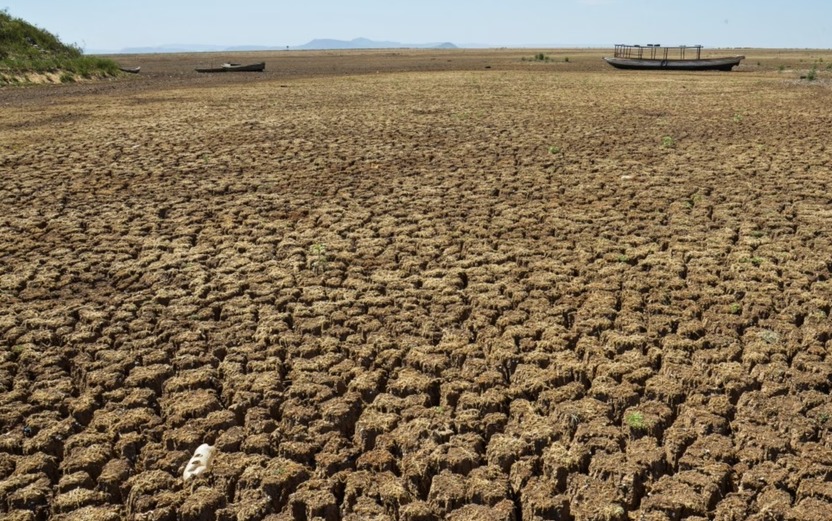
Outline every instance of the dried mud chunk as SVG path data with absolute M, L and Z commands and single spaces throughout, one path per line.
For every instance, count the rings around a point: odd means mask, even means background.
M 454 511 L 447 516 L 448 521 L 515 521 L 515 506 L 513 502 L 509 500 L 504 501 L 492 507 L 481 505 L 466 505 L 461 508 Z
M 351 436 L 354 430 L 361 411 L 361 402 L 359 396 L 354 394 L 349 394 L 342 397 L 335 398 L 323 403 L 320 407 L 322 418 L 333 426 L 344 436 Z
M 168 364 L 154 364 L 147 366 L 138 366 L 133 368 L 125 380 L 125 386 L 132 388 L 141 387 L 145 387 L 150 389 L 157 395 L 161 395 L 164 383 L 173 373 L 173 368 Z
M 532 444 L 520 438 L 513 435 L 503 434 L 496 434 L 490 438 L 486 452 L 486 458 L 489 464 L 500 468 L 504 473 L 508 474 L 513 463 L 522 457 L 531 454 L 533 450 Z
M 168 366 L 157 365 L 155 371 L 159 374 L 158 379 L 168 378 L 164 382 L 164 393 L 168 395 L 189 391 L 203 389 L 216 389 L 217 384 L 216 371 L 213 367 L 199 367 L 195 369 L 189 369 L 182 371 L 174 376 L 167 378 L 167 375 L 171 374 L 173 369 Z
M 56 480 L 58 475 L 58 466 L 57 459 L 53 456 L 38 452 L 27 456 L 22 456 L 16 459 L 15 470 L 15 475 L 35 474 L 42 473 L 48 476 L 50 480 Z
M 713 517 L 714 521 L 746 521 L 750 516 L 750 506 L 752 502 L 753 495 L 747 492 L 731 492 L 717 504 Z
M 701 468 L 704 462 L 711 461 L 718 461 L 733 464 L 736 460 L 735 450 L 732 441 L 729 437 L 718 434 L 712 434 L 707 436 L 697 438 L 686 450 L 683 456 L 679 459 L 678 464 L 680 470 L 687 470 Z
M 321 480 L 311 480 L 302 484 L 296 492 L 292 493 L 289 499 L 289 508 L 296 519 L 310 519 L 318 517 L 326 521 L 337 521 L 339 515 L 339 511 L 337 501 L 329 483 Z
M 98 488 L 107 494 L 111 502 L 120 503 L 122 496 L 122 492 L 132 472 L 132 468 L 128 461 L 123 459 L 114 459 L 105 464 L 98 478 Z
M 151 470 L 140 473 L 129 478 L 126 485 L 127 495 L 127 499 L 126 506 L 129 513 L 140 513 L 152 508 L 155 503 L 152 499 L 157 493 L 174 489 L 176 484 L 176 479 L 170 474 L 161 470 Z
M 792 497 L 787 491 L 774 488 L 765 488 L 757 497 L 755 501 L 754 508 L 755 512 L 763 519 L 769 518 L 776 519 L 783 519 L 792 506 Z
M 684 471 L 672 476 L 664 476 L 652 487 L 651 495 L 644 499 L 641 504 L 642 509 L 646 511 L 658 511 L 663 512 L 675 519 L 694 515 L 705 516 L 714 508 L 722 493 L 719 485 L 715 483 L 713 477 L 694 471 Z
M 611 454 L 599 453 L 593 457 L 589 467 L 589 476 L 595 480 L 599 480 L 614 486 L 616 491 L 615 501 L 630 509 L 637 507 L 638 503 L 642 496 L 644 491 L 643 477 L 644 469 L 628 459 L 624 453 Z
M 309 479 L 310 475 L 306 467 L 290 460 L 279 458 L 275 458 L 269 461 L 262 478 L 261 485 L 264 491 L 271 499 L 275 511 L 281 511 L 288 504 L 290 496 L 297 488 L 302 483 Z
M 90 489 L 94 488 L 95 482 L 87 472 L 82 471 L 72 473 L 63 475 L 59 481 L 57 487 L 57 491 L 60 493 L 64 493 L 77 488 L 83 488 Z
M 569 477 L 566 494 L 571 500 L 569 506 L 570 514 L 576 519 L 601 519 L 613 521 L 623 521 L 627 518 L 626 511 L 622 505 L 621 493 L 616 484 L 608 481 L 603 481 L 581 474 Z
M 466 481 L 464 477 L 446 470 L 432 477 L 432 479 L 428 496 L 428 501 L 440 514 L 445 515 L 454 510 L 459 508 L 466 503 L 467 494 L 466 487 Z
M 16 457 L 10 454 L 0 451 L 0 480 L 4 480 L 15 472 L 17 459 Z M 56 465 L 56 471 L 57 469 L 57 463 Z
M 650 438 L 642 438 L 628 443 L 626 450 L 628 460 L 639 467 L 644 470 L 643 477 L 646 483 L 652 482 L 668 472 L 668 467 L 665 456 L 665 451 L 658 445 L 657 440 Z
M 818 498 L 828 503 L 832 503 L 832 482 L 818 479 L 805 479 L 801 481 L 796 494 L 796 500 L 799 501 L 806 498 Z
M 401 479 L 389 472 L 375 473 L 364 471 L 359 471 L 347 474 L 345 478 L 343 508 L 352 512 L 359 512 L 358 504 L 364 500 L 365 506 L 368 500 L 382 508 L 383 513 L 393 515 L 399 512 L 400 508 L 413 500 L 412 496 L 406 489 Z
M 189 419 L 206 417 L 209 413 L 223 409 L 214 390 L 202 389 L 192 391 L 186 391 L 169 395 L 163 401 L 162 405 L 168 416 L 168 423 L 174 427 L 178 427 Z
M 440 380 L 410 368 L 404 368 L 399 373 L 396 378 L 388 382 L 388 389 L 391 394 L 402 398 L 416 394 L 424 394 L 430 396 L 430 405 L 438 405 L 439 401 Z
M 399 517 L 401 521 L 437 521 L 441 518 L 430 504 L 424 501 L 416 501 L 406 504 L 401 508 Z
M 509 498 L 511 494 L 511 488 L 509 484 L 509 479 L 499 468 L 488 466 L 485 466 L 473 469 L 467 477 L 466 485 L 468 502 L 494 507 Z
M 34 511 L 37 514 L 47 508 L 49 502 L 52 496 L 51 484 L 49 479 L 42 474 L 19 476 L 17 479 L 11 478 L 0 484 L 0 493 L 5 487 L 9 491 L 7 495 L 0 494 L 0 497 L 4 497 L 9 510 L 13 510 L 17 509 Z M 7 488 L 7 484 L 12 486 Z
M 522 511 L 522 519 L 526 520 L 551 519 L 570 519 L 570 500 L 564 495 L 559 495 L 554 483 L 542 477 L 533 477 L 523 489 L 520 495 L 520 500 Z
M 374 472 L 398 472 L 397 460 L 389 450 L 383 449 L 375 449 L 364 453 L 359 456 L 356 462 L 356 469 L 363 470 Z
M 95 411 L 99 406 L 98 395 L 94 393 L 86 393 L 69 401 L 69 411 L 75 421 L 84 426 L 88 425 L 92 419 Z
M 113 456 L 111 449 L 108 446 L 96 444 L 88 447 L 80 447 L 72 451 L 63 461 L 60 468 L 66 473 L 70 473 L 80 471 L 84 471 L 94 478 L 98 476 L 105 463 L 107 463 Z
M 226 506 L 226 500 L 225 495 L 214 489 L 206 487 L 200 487 L 187 497 L 179 509 L 179 519 L 182 521 L 211 521 L 216 519 L 217 511 Z
M 119 521 L 123 518 L 120 506 L 110 505 L 104 506 L 89 506 L 78 509 L 66 514 L 57 515 L 52 517 L 56 521 Z
M 799 503 L 785 514 L 785 521 L 824 521 L 828 519 L 830 510 L 832 512 L 832 505 L 828 501 L 824 501 L 816 498 L 806 498 L 799 501 Z
M 34 511 L 30 510 L 13 510 L 9 512 L 5 512 L 3 517 L 4 521 L 36 521 L 36 515 Z
M 231 453 L 239 451 L 242 443 L 245 439 L 245 432 L 241 426 L 233 426 L 221 433 L 216 439 L 215 446 L 219 452 Z
M 71 512 L 83 507 L 92 506 L 99 506 L 105 503 L 105 498 L 103 493 L 85 488 L 76 488 L 60 494 L 55 497 L 51 503 L 52 510 L 57 513 L 64 513 Z
M 95 411 L 90 427 L 100 432 L 123 435 L 136 432 L 142 432 L 148 429 L 152 429 L 162 423 L 162 419 L 157 415 L 153 409 L 145 407 L 139 408 L 115 411 L 109 411 L 99 410 Z

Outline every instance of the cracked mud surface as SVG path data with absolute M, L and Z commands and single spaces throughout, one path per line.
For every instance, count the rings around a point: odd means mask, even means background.
M 331 55 L 311 54 L 286 76 L 172 78 L 171 73 L 109 84 L 0 91 L 0 365 L 0 516 L 11 519 L 178 520 L 535 520 L 822 520 L 832 509 L 832 321 L 832 205 L 832 97 L 828 85 L 791 82 L 775 71 L 693 74 L 630 73 L 605 69 L 598 56 L 575 54 L 569 63 L 534 66 L 500 52 L 447 63 L 447 53 L 405 53 L 404 60 L 372 65 L 358 53 L 329 74 Z M 181 472 L 196 447 L 207 441 L 218 449 L 211 471 L 184 485 Z

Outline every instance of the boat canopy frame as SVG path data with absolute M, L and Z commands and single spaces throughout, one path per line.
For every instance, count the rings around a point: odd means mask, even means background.
M 701 55 L 702 45 L 692 45 L 694 46 L 681 45 L 673 47 L 663 47 L 659 44 L 647 44 L 646 46 L 622 44 L 615 44 L 614 57 L 628 59 L 639 59 L 664 60 L 664 61 L 677 59 L 682 60 L 701 60 Z M 695 52 L 695 58 L 685 56 L 690 52 Z

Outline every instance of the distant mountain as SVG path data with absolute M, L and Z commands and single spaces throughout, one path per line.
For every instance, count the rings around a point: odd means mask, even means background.
M 395 42 L 393 41 L 375 41 L 364 38 L 357 38 L 349 41 L 333 39 L 316 39 L 300 46 L 292 47 L 293 49 L 306 50 L 329 50 L 352 49 L 383 49 L 406 48 L 435 48 L 454 49 L 459 48 L 454 44 L 449 42 L 439 43 L 415 44 Z
M 349 41 L 332 39 L 316 39 L 300 46 L 281 46 L 277 45 L 271 46 L 249 45 L 228 46 L 195 44 L 167 44 L 159 46 L 135 47 L 126 48 L 116 51 L 110 50 L 90 49 L 85 51 L 86 54 L 146 54 L 169 53 L 210 52 L 230 52 L 280 50 L 288 49 L 295 50 L 326 50 L 408 48 L 441 49 L 455 49 L 460 47 L 450 42 L 438 43 L 412 44 L 389 41 L 375 41 L 364 38 L 357 38 Z

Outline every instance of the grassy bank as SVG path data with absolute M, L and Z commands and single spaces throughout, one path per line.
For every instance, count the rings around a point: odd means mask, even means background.
M 109 77 L 117 75 L 119 71 L 117 64 L 112 60 L 100 57 L 84 56 L 80 48 L 62 43 L 57 37 L 45 30 L 36 27 L 21 19 L 13 17 L 6 11 L 0 11 L 0 85 L 31 82 L 34 77 L 44 78 L 48 81 L 73 82 L 79 79 L 89 79 L 97 77 Z

